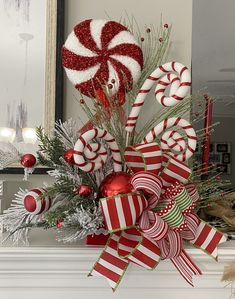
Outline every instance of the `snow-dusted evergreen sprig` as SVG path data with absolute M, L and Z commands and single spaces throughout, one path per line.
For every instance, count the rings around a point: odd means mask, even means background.
M 14 245 L 23 244 L 28 246 L 28 239 L 29 227 L 25 227 L 30 223 L 35 223 L 39 220 L 39 216 L 32 215 L 25 210 L 24 206 L 23 199 L 28 190 L 24 190 L 20 188 L 18 192 L 15 195 L 15 199 L 13 199 L 10 208 L 4 211 L 2 215 L 0 215 L 1 223 L 2 221 L 3 230 L 6 229 L 7 233 L 6 237 L 2 240 L 3 244 L 8 239 L 12 241 Z
M 103 219 L 101 211 L 94 202 L 92 210 L 91 208 L 85 209 L 81 206 L 81 207 L 76 209 L 75 213 L 71 215 L 67 215 L 64 220 L 63 227 L 58 230 L 57 240 L 64 243 L 68 243 L 75 242 L 79 239 L 82 239 L 91 234 L 97 233 L 102 225 Z
M 6 143 L 0 142 L 0 169 L 3 169 L 11 165 L 11 164 L 19 162 L 21 156 L 19 152 L 16 147 L 12 144 L 10 143 Z
M 74 120 L 70 119 L 64 122 L 63 123 L 60 119 L 59 121 L 55 123 L 55 132 L 60 140 L 65 146 L 66 148 L 71 149 L 69 148 L 74 148 L 74 146 L 76 142 L 79 137 L 79 131 L 77 122 Z

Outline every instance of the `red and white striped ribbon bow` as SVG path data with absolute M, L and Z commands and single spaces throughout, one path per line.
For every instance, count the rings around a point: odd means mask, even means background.
M 134 263 L 147 269 L 152 269 L 156 267 L 161 259 L 170 259 L 181 275 L 189 284 L 193 286 L 193 275 L 201 275 L 201 271 L 187 254 L 183 247 L 183 240 L 189 241 L 196 246 L 201 248 L 216 258 L 216 249 L 218 244 L 226 241 L 226 237 L 222 233 L 211 227 L 200 219 L 194 212 L 195 204 L 199 197 L 195 185 L 191 184 L 185 185 L 176 181 L 162 193 L 163 181 L 160 177 L 149 171 L 141 171 L 132 176 L 131 182 L 136 192 L 127 194 L 121 194 L 117 196 L 101 199 L 101 206 L 105 223 L 111 235 L 109 240 L 103 252 L 91 271 L 90 275 L 100 276 L 104 276 L 108 281 L 113 290 L 117 288 L 130 262 Z M 145 192 L 150 197 L 148 201 L 141 191 Z

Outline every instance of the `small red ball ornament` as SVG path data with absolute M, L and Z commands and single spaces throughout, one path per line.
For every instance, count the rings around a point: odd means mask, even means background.
M 73 154 L 74 156 L 74 151 L 73 149 L 69 149 L 65 151 L 64 156 L 64 160 L 70 165 L 74 165 L 75 163 L 74 158 Z
M 20 162 L 23 167 L 28 168 L 33 168 L 35 166 L 36 162 L 36 157 L 32 154 L 25 154 L 21 157 L 21 161 Z
M 80 185 L 77 189 L 76 187 L 74 191 L 75 194 L 80 196 L 81 197 L 87 197 L 91 195 L 93 190 L 92 191 L 92 187 L 86 184 L 84 184 Z
M 125 172 L 115 172 L 110 174 L 104 179 L 99 188 L 100 193 L 100 197 L 109 197 L 116 196 L 116 195 L 129 193 L 134 191 L 134 189 L 130 182 L 131 176 L 131 175 Z

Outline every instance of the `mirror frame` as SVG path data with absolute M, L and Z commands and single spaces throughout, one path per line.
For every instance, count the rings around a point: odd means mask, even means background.
M 46 132 L 50 134 L 53 130 L 56 121 L 60 119 L 63 120 L 63 70 L 61 62 L 61 48 L 64 42 L 65 0 L 47 0 L 47 14 L 46 18 L 47 22 L 46 31 L 46 72 L 45 76 L 47 79 L 45 83 L 45 97 L 44 120 L 43 126 Z M 0 174 L 24 174 L 24 168 L 20 165 L 18 166 L 8 167 L 2 170 L 0 170 Z M 45 174 L 49 169 L 45 167 L 36 167 L 33 174 Z

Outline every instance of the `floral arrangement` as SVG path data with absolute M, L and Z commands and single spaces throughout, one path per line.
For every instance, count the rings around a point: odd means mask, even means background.
M 90 119 L 81 129 L 74 120 L 56 122 L 54 135 L 50 138 L 40 126 L 37 130 L 39 148 L 37 160 L 39 164 L 49 167 L 48 174 L 54 178 L 54 183 L 50 186 L 37 187 L 31 190 L 20 190 L 9 209 L 5 211 L 2 220 L 9 238 L 16 242 L 27 242 L 28 231 L 34 227 L 55 228 L 58 233 L 58 240 L 64 242 L 72 242 L 90 235 L 107 235 L 105 248 L 91 271 L 91 275 L 105 276 L 112 288 L 116 289 L 129 263 L 134 263 L 147 269 L 154 269 L 162 259 L 170 259 L 184 279 L 192 285 L 192 277 L 202 273 L 185 251 L 183 241 L 189 242 L 217 258 L 217 245 L 227 240 L 222 233 L 199 218 L 197 211 L 206 205 L 211 194 L 221 194 L 220 184 L 214 175 L 208 180 L 201 181 L 202 168 L 189 161 L 195 151 L 197 143 L 197 135 L 191 124 L 183 116 L 189 111 L 193 99 L 190 95 L 191 78 L 189 68 L 178 62 L 163 63 L 169 46 L 171 28 L 168 24 L 162 25 L 157 33 L 153 28 L 147 28 L 144 37 L 139 31 L 135 32 L 133 24 L 129 24 L 129 29 L 124 25 L 113 21 L 101 20 L 85 20 L 77 25 L 68 37 L 62 49 L 62 63 L 69 79 L 81 95 L 80 105 Z M 145 100 L 154 85 L 156 100 L 163 108 L 144 124 L 137 125 Z M 204 117 L 202 107 L 201 113 L 191 120 L 195 122 Z M 35 165 L 35 161 L 26 165 L 30 169 Z M 198 139 L 205 137 L 202 132 L 198 132 Z

